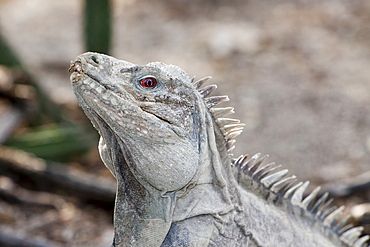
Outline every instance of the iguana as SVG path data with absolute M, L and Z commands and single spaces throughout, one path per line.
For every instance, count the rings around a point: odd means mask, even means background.
M 72 87 L 80 105 L 100 135 L 99 148 L 101 159 L 117 180 L 117 188 L 114 217 L 114 235 L 113 246 L 246 246 L 250 247 L 287 246 L 312 247 L 367 246 L 368 235 L 360 237 L 363 227 L 353 227 L 347 224 L 348 217 L 342 217 L 343 207 L 332 207 L 327 193 L 318 197 L 319 187 L 303 199 L 303 194 L 309 183 L 296 182 L 296 177 L 287 175 L 287 171 L 274 164 L 260 165 L 268 156 L 255 155 L 249 159 L 245 156 L 233 159 L 230 152 L 234 149 L 235 137 L 241 133 L 243 126 L 238 120 L 224 117 L 234 112 L 232 107 L 216 108 L 217 104 L 228 100 L 227 96 L 208 96 L 217 86 L 201 87 L 210 77 L 195 81 L 177 66 L 156 62 L 141 66 L 101 54 L 88 52 L 77 57 L 70 65 Z

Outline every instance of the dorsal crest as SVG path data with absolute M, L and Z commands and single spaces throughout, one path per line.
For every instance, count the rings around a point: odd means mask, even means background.
M 239 119 L 225 118 L 225 116 L 235 113 L 233 107 L 214 107 L 223 102 L 229 101 L 228 96 L 208 96 L 218 87 L 215 85 L 211 85 L 204 87 L 201 86 L 207 81 L 212 78 L 210 76 L 194 81 L 194 77 L 191 81 L 202 97 L 203 97 L 205 104 L 213 116 L 221 131 L 225 139 L 226 143 L 226 148 L 230 154 L 235 147 L 235 142 L 236 142 L 235 138 L 242 133 L 243 128 L 246 124 L 240 123 Z
M 328 191 L 319 196 L 320 187 L 315 188 L 311 193 L 304 197 L 304 193 L 308 186 L 309 182 L 298 182 L 295 175 L 287 176 L 288 169 L 278 170 L 282 166 L 277 166 L 274 162 L 269 164 L 263 165 L 263 161 L 267 159 L 268 155 L 264 156 L 260 159 L 260 154 L 256 154 L 250 158 L 246 155 L 242 155 L 233 161 L 233 166 L 237 169 L 238 177 L 238 181 L 245 179 L 245 175 L 253 179 L 253 183 L 258 184 L 266 191 L 277 196 L 282 200 L 286 200 L 292 205 L 304 210 L 312 215 L 312 217 L 323 224 L 324 228 L 328 228 L 337 234 L 342 242 L 347 246 L 359 246 L 357 247 L 367 246 L 366 242 L 370 239 L 368 235 L 360 237 L 364 227 L 360 226 L 355 227 L 351 224 L 348 224 L 349 216 L 344 214 L 344 206 L 338 207 L 332 205 L 333 199 L 329 197 Z
M 319 196 L 320 187 L 315 188 L 310 194 L 304 197 L 304 193 L 310 182 L 299 182 L 294 175 L 288 175 L 288 169 L 281 169 L 281 165 L 277 165 L 273 162 L 268 164 L 263 165 L 263 162 L 269 157 L 267 155 L 260 158 L 260 154 L 257 154 L 248 159 L 248 155 L 243 155 L 233 160 L 232 165 L 237 171 L 239 181 L 247 176 L 262 187 L 265 192 L 274 194 L 282 200 L 286 200 L 292 205 L 308 212 L 318 221 L 322 223 L 325 228 L 329 228 L 338 235 L 343 244 L 350 246 L 367 246 L 366 242 L 370 239 L 368 235 L 360 237 L 364 228 L 362 226 L 354 227 L 350 224 L 348 224 L 349 216 L 344 214 L 344 206 L 338 207 L 332 205 L 333 199 L 330 199 L 327 192 Z M 223 107 L 225 108 L 214 107 L 218 104 L 230 99 L 226 96 L 208 96 L 218 87 L 215 85 L 211 85 L 201 88 L 203 84 L 212 77 L 206 77 L 194 82 L 194 77 L 192 81 L 193 84 L 203 98 L 206 106 L 212 114 L 222 133 L 226 141 L 226 148 L 230 156 L 232 151 L 235 147 L 235 137 L 241 134 L 245 124 L 241 123 L 238 119 L 224 117 L 235 112 L 233 107 Z

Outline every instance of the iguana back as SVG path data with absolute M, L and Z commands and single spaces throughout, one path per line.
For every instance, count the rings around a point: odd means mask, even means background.
M 231 107 L 217 108 L 217 104 L 229 99 L 225 96 L 208 96 L 217 86 L 201 87 L 210 77 L 195 81 L 177 66 L 157 62 L 141 66 L 96 53 L 86 53 L 79 56 L 71 65 L 71 82 L 79 103 L 101 136 L 99 149 L 102 160 L 118 181 L 114 218 L 115 234 L 113 246 L 308 246 L 365 246 L 369 236 L 359 237 L 363 228 L 346 226 L 347 218 L 342 216 L 343 207 L 337 208 L 330 206 L 331 200 L 327 200 L 327 194 L 317 199 L 318 189 L 303 199 L 303 193 L 309 183 L 297 183 L 294 176 L 288 176 L 286 171 L 272 163 L 261 165 L 266 158 L 256 155 L 249 159 L 245 155 L 233 160 L 231 154 L 235 142 L 234 138 L 241 133 L 243 126 L 239 121 L 224 117 L 234 111 Z

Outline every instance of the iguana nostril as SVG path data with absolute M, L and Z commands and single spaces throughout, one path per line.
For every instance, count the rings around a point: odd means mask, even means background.
M 97 64 L 99 64 L 98 58 L 94 55 L 92 56 L 91 57 L 91 58 L 93 61 L 94 62 Z

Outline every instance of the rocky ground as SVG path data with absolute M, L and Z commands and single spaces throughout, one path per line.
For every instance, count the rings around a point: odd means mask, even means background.
M 270 154 L 269 160 L 281 163 L 302 180 L 310 180 L 313 185 L 326 185 L 346 181 L 370 170 L 370 2 L 366 0 L 288 1 L 240 1 L 236 0 L 226 1 L 213 0 L 197 1 L 191 0 L 157 1 L 115 0 L 113 4 L 114 15 L 113 20 L 114 26 L 112 55 L 139 64 L 145 64 L 151 61 L 160 61 L 177 65 L 198 78 L 212 75 L 214 83 L 219 86 L 216 94 L 229 95 L 232 101 L 226 104 L 235 107 L 235 117 L 246 123 L 245 131 L 238 139 L 235 155 L 257 153 Z M 13 0 L 0 0 L 0 31 L 21 58 L 39 79 L 54 101 L 61 105 L 76 109 L 76 101 L 70 86 L 67 70 L 70 61 L 84 51 L 82 39 L 82 19 L 83 1 Z M 85 223 L 91 221 L 97 226 L 79 240 L 74 233 L 42 235 L 41 237 L 72 246 L 94 246 L 109 239 L 110 235 L 97 227 L 110 224 L 109 214 L 107 224 L 99 224 L 96 220 L 100 214 L 91 216 L 90 211 L 73 206 L 75 214 L 83 217 L 77 222 L 60 221 L 62 226 L 73 228 L 80 222 Z M 13 221 L 29 225 L 33 218 L 20 210 L 19 216 L 13 216 Z M 350 206 L 368 199 L 368 195 L 360 195 L 345 202 Z M 8 207 L 4 204 L 0 206 L 5 216 Z M 66 236 L 61 241 L 54 236 Z M 24 230 L 25 234 L 30 234 L 29 230 Z

